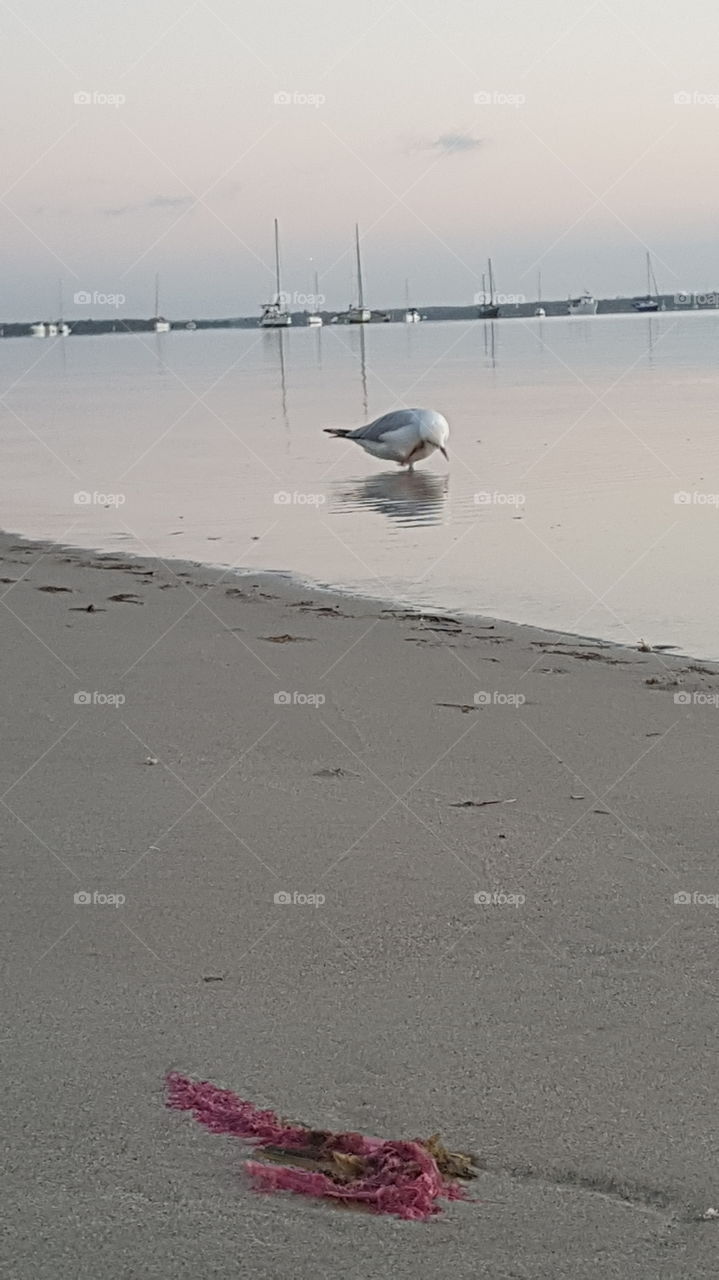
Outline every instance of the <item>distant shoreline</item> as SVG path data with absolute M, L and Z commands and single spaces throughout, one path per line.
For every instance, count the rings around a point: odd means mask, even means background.
M 639 312 L 634 309 L 632 297 L 598 299 L 597 315 L 618 314 L 642 316 L 666 313 L 711 312 L 719 310 L 719 292 L 710 291 L 693 296 L 706 301 L 692 301 L 692 295 L 686 295 L 687 301 L 678 303 L 674 295 L 658 295 L 659 312 Z M 115 317 L 104 319 L 65 320 L 71 331 L 69 336 L 93 336 L 111 333 L 155 333 L 153 319 Z M 237 317 L 174 320 L 169 322 L 172 331 L 194 331 L 216 329 L 258 329 L 259 316 Z M 541 305 L 547 318 L 568 317 L 568 299 L 501 305 L 496 320 L 534 318 L 537 307 Z M 477 305 L 465 306 L 430 306 L 417 308 L 423 320 L 430 322 L 475 320 L 486 325 L 488 318 L 479 316 Z M 0 338 L 36 336 L 31 333 L 34 325 L 51 322 L 34 320 L 29 322 L 0 322 Z M 370 324 L 404 323 L 406 307 L 374 311 Z M 294 328 L 306 328 L 308 311 L 291 312 Z M 324 326 L 332 324 L 337 312 L 321 311 Z

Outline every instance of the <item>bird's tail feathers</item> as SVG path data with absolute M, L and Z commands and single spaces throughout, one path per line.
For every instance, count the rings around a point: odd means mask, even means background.
M 350 429 L 330 428 L 324 428 L 324 432 L 332 435 L 336 437 L 347 437 L 350 433 Z

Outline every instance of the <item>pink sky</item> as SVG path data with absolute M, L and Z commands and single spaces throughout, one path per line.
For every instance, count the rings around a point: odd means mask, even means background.
M 37 0 L 29 7 L 12 0 L 0 9 L 0 34 L 7 59 L 0 90 L 4 120 L 0 219 L 4 256 L 0 319 L 31 319 L 56 312 L 60 277 L 69 316 L 75 291 L 125 295 L 124 315 L 150 314 L 155 271 L 162 273 L 162 310 L 172 316 L 253 314 L 271 289 L 272 218 L 281 220 L 285 290 L 309 292 L 316 269 L 329 307 L 345 306 L 352 295 L 351 244 L 355 219 L 362 227 L 367 300 L 374 306 L 402 305 L 408 276 L 413 302 L 470 304 L 490 253 L 501 291 L 535 296 L 539 268 L 546 297 L 563 297 L 586 286 L 601 296 L 642 290 L 645 249 L 652 249 L 659 288 L 668 292 L 719 285 L 719 257 L 714 228 L 718 183 L 714 162 L 719 114 L 719 71 L 714 70 L 715 0 L 693 0 L 685 7 L 661 0 L 544 0 L 362 0 L 285 0 L 241 6 L 228 0 L 179 1 Z M 101 304 L 80 314 L 108 314 Z

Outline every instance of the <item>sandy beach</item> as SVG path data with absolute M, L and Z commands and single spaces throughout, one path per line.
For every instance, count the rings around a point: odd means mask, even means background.
M 717 746 L 719 741 L 719 671 L 710 664 L 493 621 L 420 614 L 305 588 L 277 575 L 244 577 L 179 562 L 131 560 L 26 541 L 10 534 L 0 540 L 3 656 L 0 820 L 6 859 L 4 978 L 10 1002 L 5 1138 L 12 1180 L 6 1193 L 8 1272 L 19 1280 L 233 1277 L 484 1277 L 488 1280 L 715 1277 L 717 1223 L 701 1217 L 719 1201 L 716 1167 Z M 481 1164 L 474 1203 L 452 1204 L 427 1225 L 336 1210 L 300 1197 L 254 1194 L 243 1171 L 244 1147 L 164 1108 L 163 1077 L 172 1068 L 227 1086 L 253 1101 L 314 1125 L 390 1137 L 440 1134 L 456 1149 L 476 1151 Z

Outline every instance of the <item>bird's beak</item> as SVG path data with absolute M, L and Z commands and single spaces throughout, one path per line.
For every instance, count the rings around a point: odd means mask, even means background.
M 445 447 L 440 446 L 440 450 L 443 455 L 448 462 L 449 460 L 448 453 Z

